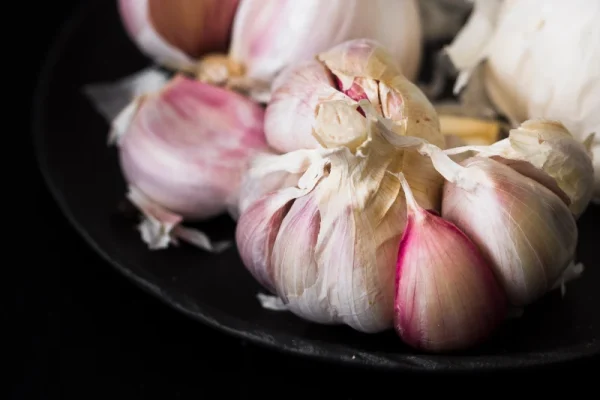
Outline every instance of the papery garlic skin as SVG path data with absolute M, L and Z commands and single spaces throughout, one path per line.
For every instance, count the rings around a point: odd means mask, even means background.
M 238 6 L 239 0 L 132 0 L 118 0 L 118 8 L 124 26 L 130 37 L 145 54 L 164 65 L 181 69 L 188 69 L 192 67 L 200 56 L 208 52 L 225 51 L 228 46 L 234 17 Z
M 260 0 L 241 0 L 234 22 L 231 45 L 229 56 L 244 65 L 248 78 L 269 83 L 287 66 L 313 58 L 315 54 L 323 51 L 330 47 L 351 39 L 364 38 L 378 40 L 393 54 L 395 62 L 401 67 L 404 74 L 411 79 L 415 79 L 421 60 L 421 45 L 422 37 L 420 16 L 416 0 L 391 1 L 385 0 L 364 1 L 360 0 L 305 0 L 301 1 L 291 0 L 266 1 Z
M 516 306 L 527 305 L 538 299 L 551 289 L 574 258 L 578 235 L 575 219 L 565 203 L 551 191 L 537 182 L 520 174 L 508 166 L 486 157 L 472 157 L 460 163 L 466 170 L 445 184 L 442 207 L 442 216 L 456 225 L 477 245 L 491 264 L 511 303 Z
M 401 176 L 407 193 L 408 221 L 399 246 L 395 289 L 395 329 L 404 341 L 412 347 L 429 351 L 452 351 L 474 346 L 485 340 L 504 319 L 507 313 L 506 296 L 495 277 L 491 267 L 475 244 L 453 224 L 434 214 L 419 207 L 412 197 L 407 181 Z
M 474 12 L 466 26 L 448 48 L 447 52 L 455 66 L 461 71 L 455 89 L 460 90 L 478 65 L 483 69 L 486 92 L 496 107 L 510 119 L 514 126 L 530 118 L 545 118 L 560 121 L 580 141 L 585 140 L 589 134 L 597 132 L 594 149 L 600 146 L 600 70 L 600 26 L 597 22 L 600 18 L 600 2 L 584 0 L 565 1 L 559 0 L 526 0 L 522 1 L 476 0 Z M 600 176 L 600 158 L 594 158 L 595 173 Z M 596 177 L 595 196 L 600 199 L 600 179 Z
M 136 99 L 136 109 L 119 143 L 119 150 L 121 166 L 127 182 L 136 187 L 157 203 L 189 220 L 197 220 L 212 217 L 224 212 L 231 197 L 235 197 L 243 171 L 247 168 L 250 157 L 260 152 L 268 151 L 262 128 L 264 113 L 261 107 L 237 94 L 224 89 L 205 84 L 181 76 L 177 76 L 158 92 Z

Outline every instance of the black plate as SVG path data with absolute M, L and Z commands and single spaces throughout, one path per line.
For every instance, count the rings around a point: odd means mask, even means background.
M 88 2 L 69 22 L 53 47 L 41 76 L 35 102 L 34 131 L 38 160 L 48 185 L 66 216 L 96 251 L 126 276 L 179 311 L 218 329 L 286 352 L 355 365 L 365 365 L 402 370 L 475 370 L 538 366 L 574 360 L 600 352 L 600 314 L 597 308 L 600 303 L 600 256 L 597 251 L 600 228 L 600 209 L 592 206 L 580 220 L 579 260 L 587 266 L 583 278 L 569 285 L 565 299 L 556 291 L 527 309 L 524 317 L 507 323 L 486 346 L 465 353 L 444 356 L 419 354 L 406 347 L 393 333 L 365 335 L 344 327 L 331 328 L 308 323 L 287 313 L 262 310 L 255 297 L 260 288 L 245 270 L 234 248 L 220 255 L 211 255 L 187 246 L 150 253 L 141 241 L 133 223 L 118 212 L 118 205 L 124 199 L 125 185 L 118 166 L 116 150 L 106 146 L 108 126 L 80 90 L 87 83 L 116 80 L 146 67 L 148 62 L 129 40 L 121 27 L 114 1 Z M 234 222 L 225 216 L 200 225 L 215 238 L 233 238 Z

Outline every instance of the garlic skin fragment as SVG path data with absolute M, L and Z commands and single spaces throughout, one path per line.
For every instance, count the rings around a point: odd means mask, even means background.
M 118 0 L 118 8 L 123 25 L 129 36 L 136 44 L 140 50 L 160 64 L 177 69 L 189 70 L 194 66 L 198 58 L 206 53 L 226 50 L 229 43 L 233 21 L 240 0 L 168 0 Z
M 420 15 L 416 0 L 391 1 L 385 0 L 326 0 L 282 0 L 265 2 L 264 0 L 241 0 L 234 22 L 229 57 L 243 65 L 246 72 L 246 77 L 252 80 L 270 83 L 285 67 L 311 59 L 318 53 L 347 40 L 365 38 L 379 41 L 393 54 L 394 60 L 402 69 L 403 73 L 410 79 L 416 78 L 421 60 L 422 52 L 421 48 L 422 36 Z
M 508 166 L 487 157 L 473 157 L 457 164 L 439 151 L 431 155 L 435 166 L 446 178 L 442 207 L 442 217 L 453 223 L 460 229 L 476 244 L 490 262 L 512 305 L 521 306 L 530 304 L 552 289 L 574 258 L 578 235 L 575 218 L 562 200 L 546 187 L 531 179 L 520 174 Z
M 403 340 L 412 347 L 434 352 L 451 351 L 472 347 L 484 341 L 507 316 L 507 303 L 506 296 L 496 279 L 488 262 L 470 239 L 453 224 L 419 206 L 414 199 L 404 175 L 400 174 L 408 206 L 408 221 L 399 246 L 396 274 L 394 317 L 396 330 Z
M 515 127 L 528 119 L 544 118 L 559 121 L 582 143 L 590 134 L 597 133 L 591 151 L 600 152 L 600 142 L 600 30 L 600 2 L 584 0 L 565 1 L 559 0 L 529 0 L 525 1 L 475 0 L 474 11 L 466 25 L 446 51 L 455 67 L 460 71 L 454 91 L 459 92 L 466 84 L 471 84 L 471 76 L 477 69 L 483 69 L 484 93 L 501 113 L 505 114 Z M 595 174 L 594 197 L 600 200 L 600 157 L 594 157 Z

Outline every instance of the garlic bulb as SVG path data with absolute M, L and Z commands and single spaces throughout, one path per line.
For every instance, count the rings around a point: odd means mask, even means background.
M 117 143 L 122 171 L 133 195 L 129 198 L 147 218 L 140 226 L 143 240 L 152 248 L 165 248 L 171 241 L 173 234 L 183 239 L 190 239 L 202 248 L 213 249 L 205 237 L 198 240 L 177 225 L 183 220 L 198 221 L 224 213 L 237 199 L 243 172 L 248 168 L 250 158 L 257 154 L 270 152 L 263 134 L 264 109 L 254 102 L 234 92 L 177 75 L 159 90 L 136 97 L 112 122 L 112 136 Z M 106 90 L 101 100 L 106 103 L 110 98 L 109 93 L 120 94 L 116 89 Z M 97 88 L 89 93 L 99 93 Z
M 195 64 L 197 59 L 206 53 L 220 51 L 225 51 L 228 47 L 234 16 L 238 6 L 239 0 L 168 0 L 118 0 L 119 12 L 125 28 L 131 38 L 143 52 L 161 64 L 179 69 L 191 69 Z
M 231 45 L 228 56 L 220 59 L 209 58 L 208 62 L 200 66 L 200 75 L 205 77 L 216 76 L 223 82 L 223 74 L 234 69 L 244 71 L 244 78 L 236 77 L 227 85 L 243 88 L 253 94 L 251 89 L 263 86 L 256 96 L 261 101 L 268 98 L 269 87 L 274 78 L 287 66 L 312 59 L 314 55 L 345 41 L 360 38 L 372 39 L 381 42 L 392 54 L 394 62 L 410 80 L 416 78 L 421 60 L 422 52 L 421 47 L 422 37 L 420 15 L 416 0 L 404 0 L 400 1 L 378 0 L 365 1 L 361 0 L 279 0 L 266 2 L 262 0 L 241 0 L 234 22 Z M 220 73 L 213 73 L 207 70 L 218 69 Z M 232 62 L 240 66 L 232 69 Z
M 476 0 L 473 13 L 463 29 L 447 49 L 447 53 L 460 74 L 456 83 L 455 91 L 461 90 L 476 69 L 482 68 L 485 92 L 497 109 L 508 117 L 515 126 L 528 119 L 541 118 L 559 121 L 582 143 L 591 133 L 596 133 L 592 151 L 597 155 L 600 150 L 600 89 L 600 2 L 596 0 L 525 0 L 521 1 L 501 0 Z M 600 157 L 594 157 L 595 171 L 595 197 L 600 199 Z
M 536 119 L 524 121 L 518 128 L 511 130 L 508 138 L 497 142 L 490 146 L 470 146 L 458 147 L 445 153 L 450 154 L 456 154 L 460 152 L 470 150 L 478 152 L 479 156 L 491 157 L 510 166 L 514 169 L 546 186 L 564 200 L 576 217 L 580 216 L 586 209 L 593 195 L 593 187 L 594 173 L 591 155 L 588 147 L 590 143 L 581 143 L 573 138 L 571 134 L 560 122 Z
M 446 178 L 442 206 L 442 217 L 453 223 L 475 243 L 490 262 L 512 305 L 519 306 L 530 304 L 554 287 L 574 258 L 578 235 L 575 219 L 568 207 L 557 195 L 541 184 L 523 175 L 506 165 L 487 157 L 472 157 L 457 164 L 439 149 L 431 154 L 436 169 Z
M 368 108 L 361 111 L 372 117 L 365 119 L 367 140 L 352 152 L 346 145 L 328 149 L 299 150 L 282 155 L 270 157 L 269 162 L 262 163 L 265 173 L 254 172 L 255 176 L 266 176 L 277 171 L 296 173 L 304 171 L 297 183 L 266 192 L 242 211 L 236 230 L 236 242 L 245 266 L 262 285 L 282 299 L 288 310 L 307 320 L 325 324 L 345 324 L 361 332 L 378 332 L 393 327 L 394 273 L 399 241 L 406 224 L 406 207 L 399 180 L 393 175 L 404 169 L 403 160 L 407 153 L 389 143 L 387 134 L 381 130 L 383 121 L 372 118 L 373 111 Z M 356 106 L 338 102 L 335 107 L 353 110 L 360 115 Z M 419 183 L 419 169 L 411 169 L 412 181 Z M 392 133 L 399 138 L 410 138 Z
M 408 135 L 422 138 L 435 145 L 444 146 L 444 138 L 440 131 L 439 122 L 434 108 L 418 87 L 408 80 L 395 65 L 389 52 L 377 42 L 365 39 L 358 39 L 344 42 L 317 55 L 316 60 L 308 61 L 286 70 L 276 79 L 272 98 L 267 107 L 265 119 L 265 135 L 270 146 L 281 152 L 286 152 L 306 148 L 346 146 L 352 151 L 364 141 L 367 123 L 364 110 L 357 114 L 355 110 L 360 101 L 368 101 L 377 114 L 393 124 L 392 129 L 399 135 Z M 420 204 L 427 209 L 439 209 L 442 179 L 434 169 L 429 159 L 411 151 L 404 156 L 404 170 L 413 169 L 419 173 L 406 173 Z
M 357 105 L 359 100 L 368 99 L 381 115 L 401 125 L 409 124 L 408 135 L 421 137 L 435 144 L 443 144 L 443 138 L 439 131 L 439 122 L 434 108 L 424 95 L 400 70 L 387 49 L 376 41 L 365 39 L 357 39 L 344 42 L 319 53 L 314 60 L 304 62 L 284 70 L 274 82 L 272 98 L 267 107 L 265 126 L 265 134 L 271 146 L 283 153 L 301 148 L 313 148 L 319 146 L 314 131 L 314 127 L 328 122 L 332 119 L 322 115 L 322 105 L 332 100 L 338 100 Z
M 507 303 L 505 294 L 496 279 L 488 262 L 474 243 L 454 225 L 433 213 L 425 210 L 416 203 L 407 181 L 401 172 L 400 179 L 404 191 L 408 209 L 408 222 L 399 246 L 396 281 L 395 314 L 395 327 L 404 342 L 414 347 L 430 351 L 444 351 L 461 349 L 473 346 L 485 340 L 507 315 Z

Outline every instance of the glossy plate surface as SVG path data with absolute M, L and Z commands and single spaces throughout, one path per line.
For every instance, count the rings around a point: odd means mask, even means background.
M 597 308 L 600 303 L 600 207 L 592 206 L 580 220 L 579 260 L 587 266 L 583 278 L 569 285 L 564 299 L 557 290 L 527 309 L 523 317 L 508 323 L 484 346 L 466 353 L 442 356 L 418 354 L 407 347 L 393 334 L 364 335 L 343 327 L 326 327 L 307 323 L 287 313 L 269 311 L 261 308 L 255 296 L 261 289 L 242 266 L 237 251 L 233 248 L 220 255 L 211 255 L 187 246 L 155 252 L 149 252 L 139 238 L 134 221 L 124 218 L 117 209 L 124 197 L 125 185 L 118 166 L 116 150 L 106 145 L 108 126 L 80 90 L 84 84 L 116 80 L 146 67 L 148 63 L 129 40 L 121 27 L 114 1 L 88 2 L 68 23 L 52 49 L 40 78 L 39 87 L 35 100 L 34 135 L 39 164 L 49 187 L 68 219 L 98 253 L 127 277 L 180 312 L 228 333 L 287 352 L 350 364 L 403 370 L 472 370 L 523 367 L 558 363 L 600 353 L 600 313 Z M 235 224 L 225 215 L 199 226 L 215 238 L 233 238 Z

